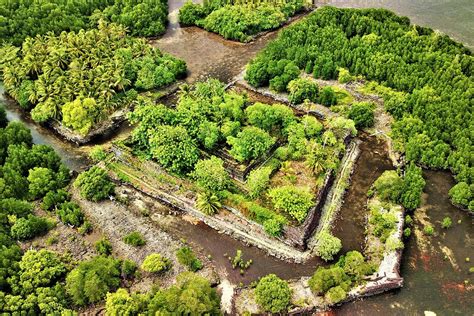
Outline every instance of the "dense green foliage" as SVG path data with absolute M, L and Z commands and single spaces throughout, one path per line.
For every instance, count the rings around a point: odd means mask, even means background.
M 415 209 L 420 205 L 422 192 L 425 185 L 425 181 L 423 178 L 421 168 L 417 167 L 413 164 L 410 164 L 407 168 L 403 177 L 400 177 L 397 172 L 393 170 L 384 172 L 374 183 L 373 187 L 379 197 L 383 200 L 403 205 L 406 209 Z
M 373 103 L 365 102 L 361 102 L 359 103 L 355 103 L 351 105 L 348 115 L 348 119 L 349 118 L 353 120 L 357 129 L 361 129 L 374 126 L 374 112 L 375 106 Z
M 149 314 L 182 315 L 221 315 L 220 308 L 220 301 L 215 289 L 211 287 L 209 281 L 191 272 L 186 272 L 179 275 L 176 280 L 176 284 L 170 288 L 159 290 L 151 299 L 148 308 Z
M 249 83 L 255 86 L 271 85 L 271 81 L 279 75 L 273 72 L 274 64 L 284 61 L 291 61 L 304 70 L 310 63 L 314 69 L 314 74 L 325 79 L 336 79 L 338 67 L 347 68 L 350 73 L 375 81 L 382 85 L 374 91 L 383 95 L 386 109 L 395 117 L 396 121 L 393 126 L 393 135 L 401 150 L 405 151 L 407 159 L 433 168 L 450 168 L 456 175 L 457 181 L 471 185 L 474 177 L 471 155 L 473 146 L 469 131 L 473 130 L 472 121 L 472 93 L 473 89 L 472 72 L 473 58 L 469 50 L 445 36 L 428 28 L 411 25 L 406 17 L 399 17 L 389 11 L 380 9 L 341 9 L 330 7 L 324 7 L 313 13 L 307 18 L 283 30 L 277 39 L 270 43 L 248 66 L 246 77 Z M 470 198 L 463 201 L 463 205 L 472 208 L 472 186 L 469 194 L 463 193 Z
M 289 82 L 287 87 L 289 94 L 288 98 L 291 103 L 295 104 L 299 104 L 306 100 L 313 102 L 317 102 L 318 98 L 319 90 L 319 86 L 314 82 L 308 79 L 299 78 Z
M 146 244 L 146 241 L 140 232 L 136 231 L 135 231 L 128 234 L 123 237 L 123 241 L 127 244 L 137 247 L 142 246 Z
M 250 197 L 254 198 L 258 197 L 261 193 L 265 191 L 270 181 L 270 176 L 273 171 L 272 168 L 267 166 L 268 167 L 262 167 L 251 171 L 247 179 L 247 186 L 249 190 Z
M 469 210 L 474 211 L 474 200 L 473 198 L 474 194 L 474 184 L 470 184 L 470 185 L 465 182 L 459 182 L 459 183 L 452 187 L 449 192 L 449 195 L 454 203 L 465 206 L 468 206 Z
M 21 48 L 6 45 L 1 50 L 3 57 L 0 61 L 0 66 L 6 91 L 24 108 L 30 110 L 33 120 L 40 122 L 57 120 L 82 135 L 86 135 L 95 124 L 104 120 L 112 112 L 122 106 L 126 106 L 136 99 L 137 93 L 133 89 L 146 89 L 160 88 L 173 82 L 187 73 L 185 63 L 152 47 L 143 40 L 127 36 L 123 27 L 113 24 L 99 23 L 99 28 L 86 31 L 63 33 L 56 36 L 48 35 L 27 38 Z
M 289 106 L 278 104 L 250 103 L 245 95 L 226 89 L 222 83 L 214 79 L 181 88 L 176 107 L 155 104 L 147 98 L 138 97 L 138 104 L 129 116 L 130 123 L 135 124 L 130 143 L 135 154 L 155 161 L 182 181 L 192 180 L 191 189 L 195 194 L 195 207 L 204 214 L 213 215 L 225 206 L 239 209 L 244 215 L 261 224 L 270 236 L 281 236 L 285 223 L 302 224 L 313 202 L 313 198 L 326 175 L 337 169 L 345 147 L 343 139 L 348 132 L 353 134 L 357 131 L 352 120 L 341 118 L 328 119 L 326 126 L 310 115 L 297 116 Z M 302 169 L 309 182 L 298 181 L 298 174 L 292 166 Z M 234 181 L 236 176 L 243 177 L 244 183 Z
M 193 172 L 193 176 L 196 180 L 196 184 L 202 189 L 206 192 L 214 194 L 218 194 L 223 191 L 229 188 L 231 183 L 230 178 L 228 174 L 223 165 L 222 159 L 213 156 L 209 159 L 203 160 L 198 161 Z
M 286 311 L 290 304 L 292 290 L 289 287 L 287 282 L 281 279 L 274 274 L 270 274 L 260 279 L 255 289 L 255 298 L 257 303 L 262 307 L 264 311 L 275 313 L 284 312 Z
M 108 176 L 105 170 L 97 166 L 94 166 L 88 170 L 81 173 L 74 182 L 74 185 L 79 188 L 82 197 L 92 201 L 99 201 L 105 199 L 111 195 L 114 191 L 115 186 Z
M 45 250 L 30 250 L 22 255 L 20 249 L 15 245 L 8 247 L 3 245 L 0 252 L 1 257 L 0 272 L 2 279 L 0 283 L 0 313 L 16 315 L 59 314 L 67 309 L 68 303 L 63 285 L 61 283 L 68 270 L 62 258 L 55 253 Z
M 304 8 L 304 2 L 301 0 L 293 0 L 277 1 L 273 0 L 257 1 L 209 0 L 201 4 L 194 4 L 189 0 L 179 11 L 179 20 L 182 25 L 196 25 L 202 27 L 207 30 L 217 33 L 228 39 L 237 40 L 243 42 L 247 42 L 251 40 L 252 36 L 261 32 L 277 28 L 294 15 Z
M 197 209 L 204 213 L 208 215 L 212 215 L 218 212 L 218 211 L 222 206 L 220 199 L 217 195 L 211 194 L 213 193 L 203 192 L 205 193 L 200 193 L 197 195 L 196 204 Z
M 111 255 L 112 253 L 113 248 L 111 242 L 105 237 L 103 237 L 95 243 L 95 248 L 98 253 L 98 254 L 102 255 L 107 256 Z
M 141 269 L 147 272 L 154 273 L 158 273 L 166 271 L 170 269 L 172 264 L 170 260 L 157 253 L 155 253 L 147 256 L 143 262 L 141 266 Z
M 310 289 L 317 295 L 324 295 L 326 301 L 330 304 L 335 304 L 340 302 L 347 297 L 347 293 L 351 287 L 358 284 L 363 280 L 364 276 L 370 275 L 374 270 L 370 263 L 368 263 L 362 254 L 357 251 L 350 251 L 345 255 L 340 257 L 338 262 L 328 267 L 319 267 L 308 282 Z
M 199 158 L 199 154 L 197 146 L 184 127 L 178 126 L 168 126 L 164 125 L 157 128 L 155 136 L 150 137 L 150 148 L 153 158 L 164 167 L 170 171 L 179 174 L 185 174 L 190 171 Z
M 334 236 L 329 232 L 323 231 L 320 235 L 320 240 L 319 238 L 316 254 L 324 260 L 326 261 L 333 260 L 334 256 L 342 249 L 342 243 L 339 238 Z
M 2 16 L 0 30 L 0 38 L 4 41 L 8 41 L 19 46 L 25 38 L 50 32 L 58 34 L 64 31 L 77 31 L 94 27 L 99 18 L 124 25 L 128 29 L 129 33 L 135 36 L 156 36 L 164 33 L 167 20 L 167 2 L 160 0 L 97 0 L 93 1 L 79 0 L 72 1 L 58 0 L 49 0 L 45 2 L 29 0 L 12 1 L 2 0 L 0 4 L 0 15 Z
M 191 271 L 195 272 L 201 269 L 202 269 L 203 265 L 201 261 L 197 258 L 191 248 L 187 246 L 184 246 L 177 250 L 176 255 L 177 258 L 179 263 L 184 265 Z
M 275 208 L 281 211 L 288 213 L 289 215 L 300 223 L 304 221 L 308 212 L 309 208 L 313 205 L 313 197 L 309 191 L 303 189 L 290 186 L 285 186 L 281 187 L 275 188 L 268 192 L 269 197 L 271 198 Z
M 81 262 L 80 264 L 69 273 L 66 279 L 66 289 L 75 305 L 83 306 L 92 303 L 98 302 L 104 298 L 108 292 L 118 287 L 120 283 L 120 261 L 109 257 L 98 256 L 93 258 L 90 260 Z
M 44 218 L 32 215 L 33 207 L 27 200 L 41 199 L 52 191 L 65 187 L 68 183 L 70 178 L 69 171 L 51 147 L 44 145 L 33 145 L 31 133 L 21 122 L 10 122 L 4 128 L 0 128 L 0 238 L 1 244 L 7 246 L 12 242 L 11 238 L 19 240 L 30 239 L 47 232 L 52 224 Z
M 146 244 L 146 241 L 140 232 L 136 231 L 135 231 L 133 232 L 132 232 L 123 237 L 123 241 L 127 244 L 137 247 L 142 246 Z
M 73 202 L 63 202 L 65 203 L 61 203 L 59 208 L 57 209 L 56 213 L 61 221 L 65 224 L 71 225 L 77 227 L 81 226 L 83 224 L 84 220 L 84 215 L 80 208 L 80 207 L 77 203 Z
M 207 315 L 212 316 L 217 315 L 221 315 L 219 298 L 215 290 L 210 286 L 209 281 L 201 277 L 190 272 L 186 272 L 178 275 L 176 284 L 168 288 L 162 288 L 153 293 L 148 294 L 132 293 L 130 295 L 126 289 L 120 289 L 116 292 L 107 294 L 106 307 L 106 315 L 114 316 L 119 315 Z
M 25 217 L 17 219 L 15 223 L 11 226 L 11 235 L 14 239 L 21 240 L 25 240 L 30 239 L 36 236 L 42 235 L 48 231 L 48 221 L 44 218 L 32 215 L 28 215 L 25 219 Z
M 228 137 L 227 140 L 228 143 L 231 147 L 230 153 L 237 161 L 242 162 L 250 161 L 259 157 L 270 149 L 270 147 L 274 144 L 275 140 L 266 132 L 257 127 L 250 126 L 245 128 L 234 137 L 232 136 Z

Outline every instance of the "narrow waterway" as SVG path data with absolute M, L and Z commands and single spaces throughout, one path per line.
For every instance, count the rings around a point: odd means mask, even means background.
M 31 131 L 34 144 L 44 144 L 49 145 L 54 148 L 65 164 L 71 169 L 80 171 L 87 166 L 88 161 L 84 156 L 83 151 L 78 147 L 65 141 L 55 134 L 49 129 L 41 126 L 32 121 L 29 115 L 23 112 L 14 101 L 5 96 L 3 84 L 0 81 L 0 106 L 4 106 L 7 113 L 7 117 L 9 121 L 22 121 Z
M 381 140 L 375 137 L 362 134 L 359 136 L 362 141 L 360 147 L 361 153 L 355 166 L 353 174 L 351 178 L 351 184 L 345 196 L 343 205 L 334 224 L 333 234 L 344 241 L 343 246 L 342 253 L 352 250 L 362 251 L 364 246 L 366 218 L 366 212 L 367 192 L 375 180 L 386 170 L 393 169 L 392 164 L 385 147 L 385 143 Z

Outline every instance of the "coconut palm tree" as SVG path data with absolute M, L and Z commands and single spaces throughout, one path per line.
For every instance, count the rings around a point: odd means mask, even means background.
M 204 213 L 208 215 L 212 215 L 218 212 L 218 211 L 222 206 L 217 196 L 209 193 L 198 193 L 197 197 L 196 204 L 197 209 Z

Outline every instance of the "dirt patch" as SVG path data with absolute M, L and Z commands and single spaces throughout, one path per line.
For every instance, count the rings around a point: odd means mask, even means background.
M 148 254 L 159 253 L 168 258 L 172 261 L 173 265 L 171 270 L 159 276 L 145 275 L 134 287 L 143 291 L 149 290 L 156 281 L 162 286 L 168 286 L 173 283 L 178 274 L 187 270 L 185 267 L 178 263 L 175 252 L 185 244 L 153 225 L 148 217 L 143 215 L 143 209 L 139 209 L 136 202 L 133 201 L 140 198 L 140 196 L 126 188 L 120 186 L 116 188 L 118 195 L 125 195 L 129 197 L 127 202 L 120 203 L 116 201 L 108 200 L 97 203 L 87 201 L 79 197 L 77 190 L 73 189 L 71 191 L 74 200 L 78 202 L 86 215 L 89 219 L 109 240 L 112 244 L 114 254 L 121 258 L 127 258 L 134 261 L 140 265 Z M 123 237 L 134 231 L 139 231 L 146 241 L 146 245 L 139 247 L 135 247 L 128 245 L 123 241 Z M 217 283 L 217 276 L 212 266 L 206 258 L 200 257 L 206 267 L 198 273 L 206 276 L 213 283 Z M 153 209 L 147 211 L 153 212 Z

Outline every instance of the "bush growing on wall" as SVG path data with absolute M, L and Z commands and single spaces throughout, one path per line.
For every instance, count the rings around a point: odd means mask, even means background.
M 260 279 L 255 289 L 255 293 L 256 301 L 265 311 L 275 313 L 285 312 L 290 305 L 291 295 L 291 290 L 289 287 L 287 282 L 281 279 L 274 274 L 270 274 Z
M 115 187 L 106 173 L 106 171 L 94 165 L 92 168 L 80 174 L 75 181 L 74 185 L 79 188 L 82 197 L 92 201 L 99 201 L 104 199 L 113 194 Z

